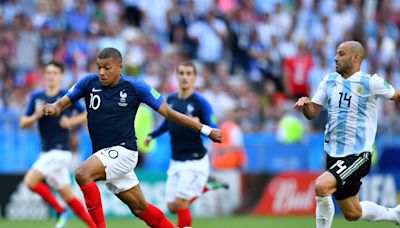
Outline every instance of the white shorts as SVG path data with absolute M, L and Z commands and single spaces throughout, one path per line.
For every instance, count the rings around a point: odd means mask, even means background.
M 38 171 L 45 177 L 46 181 L 49 185 L 57 190 L 70 185 L 71 181 L 68 167 L 71 160 L 72 155 L 70 151 L 60 150 L 55 149 L 48 152 L 42 152 L 40 155 L 38 160 L 33 164 L 32 169 Z
M 134 172 L 138 159 L 138 152 L 136 151 L 130 150 L 122 146 L 113 146 L 113 147 L 102 149 L 93 154 L 100 159 L 102 163 L 105 168 L 106 178 L 106 185 L 109 191 L 115 194 L 125 191 L 139 184 L 138 178 Z
M 166 197 L 167 203 L 174 202 L 178 198 L 189 200 L 197 196 L 201 195 L 203 189 L 207 181 L 209 173 L 209 158 L 207 154 L 201 159 L 197 160 L 179 161 L 173 160 L 172 159 L 167 173 L 168 175 L 166 186 Z

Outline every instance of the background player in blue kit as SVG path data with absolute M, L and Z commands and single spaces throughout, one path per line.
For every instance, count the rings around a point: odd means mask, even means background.
M 171 135 L 172 159 L 167 173 L 168 177 L 166 184 L 166 193 L 168 210 L 178 215 L 178 227 L 190 227 L 192 222 L 190 210 L 189 206 L 192 200 L 209 189 L 205 186 L 208 178 L 210 165 L 207 151 L 203 144 L 201 134 L 189 128 L 178 125 L 175 123 L 166 119 L 159 127 L 149 134 L 144 143 L 149 144 L 151 140 L 168 131 Z M 217 120 L 208 101 L 198 93 L 194 91 L 194 87 L 196 78 L 196 69 L 194 64 L 190 62 L 183 62 L 177 66 L 176 74 L 179 86 L 179 92 L 171 95 L 167 98 L 167 102 L 171 108 L 179 112 L 187 115 L 198 121 L 213 127 L 217 127 Z
M 159 209 L 146 202 L 140 189 L 139 182 L 133 170 L 137 164 L 138 156 L 134 125 L 135 116 L 140 103 L 145 103 L 165 117 L 183 125 L 194 129 L 208 136 L 214 141 L 221 142 L 221 133 L 219 129 L 214 129 L 175 111 L 168 106 L 161 95 L 142 80 L 121 75 L 123 66 L 121 54 L 116 48 L 106 48 L 101 51 L 97 59 L 98 73 L 88 75 L 77 82 L 67 94 L 55 103 L 45 105 L 43 111 L 45 115 L 57 116 L 65 109 L 83 97 L 85 98 L 88 115 L 88 126 L 93 148 L 94 154 L 79 167 L 76 173 L 76 179 L 84 195 L 86 204 L 90 214 L 98 227 L 106 227 L 99 190 L 95 182 L 97 180 L 105 180 L 107 188 L 112 192 L 131 209 L 132 213 L 144 221 L 151 227 L 175 227 Z
M 28 105 L 25 116 L 21 117 L 20 124 L 21 128 L 27 128 L 37 121 L 38 123 L 42 146 L 42 152 L 39 158 L 25 176 L 24 181 L 27 186 L 34 192 L 38 193 L 44 200 L 56 210 L 56 212 L 61 214 L 56 227 L 63 227 L 66 222 L 66 210 L 60 205 L 47 185 L 41 182 L 44 180 L 59 192 L 61 197 L 86 224 L 94 228 L 95 226 L 86 209 L 83 205 L 74 195 L 70 185 L 70 177 L 68 167 L 72 155 L 69 146 L 69 138 L 70 134 L 69 129 L 78 126 L 86 121 L 86 112 L 83 106 L 78 103 L 62 112 L 59 117 L 54 118 L 43 116 L 43 105 L 46 103 L 52 103 L 66 94 L 68 91 L 60 88 L 64 68 L 62 64 L 52 61 L 46 65 L 45 73 L 46 85 L 46 89 L 38 90 L 32 93 Z M 79 114 L 72 116 L 75 109 Z
M 390 221 L 400 224 L 400 204 L 394 208 L 387 208 L 370 201 L 359 202 L 358 194 L 361 184 L 361 179 L 368 174 L 371 164 L 372 149 L 377 128 L 377 111 L 376 107 L 378 98 L 400 101 L 400 92 L 396 90 L 381 77 L 369 75 L 359 70 L 366 53 L 362 44 L 356 41 L 347 41 L 338 46 L 335 59 L 337 73 L 328 74 L 320 84 L 318 89 L 311 101 L 306 97 L 301 97 L 293 107 L 300 108 L 307 119 L 312 119 L 318 116 L 324 105 L 327 105 L 328 113 L 328 122 L 326 126 L 324 149 L 327 153 L 327 170 L 317 178 L 315 185 L 317 207 L 316 212 L 316 228 L 331 228 L 334 212 L 334 207 L 331 196 L 333 194 L 346 219 L 352 221 L 360 219 L 370 221 Z

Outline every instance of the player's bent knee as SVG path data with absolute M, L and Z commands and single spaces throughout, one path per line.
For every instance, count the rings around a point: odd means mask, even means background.
M 329 195 L 329 189 L 330 189 L 326 182 L 322 181 L 317 181 L 315 184 L 315 190 L 316 196 L 324 196 Z
M 353 212 L 344 214 L 345 219 L 348 221 L 354 221 L 358 220 L 361 216 L 361 212 L 357 211 L 358 212 Z
M 32 189 L 34 187 L 31 181 L 25 177 L 24 177 L 23 181 L 26 186 L 30 189 Z
M 78 168 L 75 173 L 75 179 L 80 186 L 82 186 L 90 183 L 94 181 L 93 177 L 92 179 L 90 173 L 84 169 L 80 168 Z
M 171 213 L 177 213 L 177 211 L 187 208 L 189 205 L 184 202 L 177 200 L 175 201 L 167 204 L 167 206 L 168 208 Z
M 174 214 L 178 212 L 177 211 L 181 210 L 183 207 L 183 205 L 178 202 L 171 202 L 173 203 L 168 203 L 167 206 L 169 211 Z
M 172 213 L 176 213 L 175 207 L 174 203 L 168 203 L 167 206 L 168 210 Z
M 64 194 L 60 194 L 61 197 L 63 201 L 67 203 L 71 201 L 74 197 L 74 195 L 68 194 L 62 195 Z
M 64 202 L 68 202 L 67 203 L 71 201 L 74 197 L 74 195 L 72 189 L 69 187 L 65 187 L 63 188 L 58 190 L 59 193 Z
M 24 184 L 30 189 L 32 190 L 32 188 L 33 188 L 38 184 L 30 178 L 26 176 L 25 176 L 23 180 Z

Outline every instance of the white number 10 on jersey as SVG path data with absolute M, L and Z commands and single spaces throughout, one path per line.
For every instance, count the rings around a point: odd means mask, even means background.
M 91 109 L 96 110 L 100 107 L 101 101 L 100 96 L 96 94 L 95 96 L 93 93 L 90 93 L 90 99 L 89 108 L 93 108 Z

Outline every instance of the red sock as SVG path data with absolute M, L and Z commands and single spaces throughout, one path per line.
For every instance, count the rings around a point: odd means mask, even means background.
M 86 209 L 83 205 L 77 198 L 74 198 L 68 202 L 68 204 L 79 218 L 80 218 L 88 225 L 92 228 L 96 228 L 96 224 L 93 221 Z
M 64 211 L 65 210 L 58 202 L 48 186 L 46 184 L 42 183 L 39 183 L 30 189 L 34 192 L 40 195 L 49 205 L 55 209 L 57 213 L 60 213 Z
M 190 208 L 186 208 L 177 211 L 178 221 L 178 227 L 182 227 L 180 228 L 187 227 L 191 227 L 192 221 L 191 215 Z
M 86 205 L 87 208 L 90 215 L 97 227 L 98 228 L 105 228 L 106 226 L 105 218 L 103 213 L 102 206 L 101 198 L 99 190 L 95 182 L 90 183 L 80 187 L 83 193 Z
M 206 186 L 204 186 L 202 191 L 202 195 L 203 194 L 209 191 L 210 189 Z M 190 203 L 192 203 L 199 198 L 198 197 L 198 196 L 194 197 L 190 200 Z
M 153 228 L 174 228 L 175 226 L 170 222 L 162 211 L 156 207 L 149 203 L 148 204 L 148 208 L 141 214 L 137 216 L 137 217 L 146 222 L 147 225 Z

